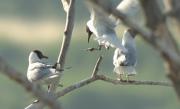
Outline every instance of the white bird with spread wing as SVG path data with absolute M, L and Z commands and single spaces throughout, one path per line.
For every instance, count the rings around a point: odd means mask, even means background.
M 120 21 L 116 19 L 116 18 L 111 15 L 108 15 L 101 10 L 96 7 L 92 5 L 90 5 L 91 12 L 91 16 L 89 21 L 87 23 L 86 30 L 88 34 L 88 43 L 90 39 L 90 37 L 92 34 L 92 32 L 95 36 L 96 37 L 95 40 L 97 40 L 99 44 L 99 46 L 105 46 L 106 48 L 113 47 L 121 49 L 122 51 L 126 51 L 124 47 L 121 45 L 121 41 L 118 38 L 116 33 L 114 29 L 118 25 Z M 115 8 L 118 10 L 122 12 L 129 17 L 135 16 L 139 10 L 139 2 L 136 0 L 124 0 Z
M 57 70 L 56 72 L 57 63 L 54 65 L 49 65 L 45 63 L 43 63 L 42 59 L 47 59 L 48 57 L 43 55 L 41 51 L 37 50 L 34 50 L 30 52 L 29 57 L 29 64 L 27 72 L 27 77 L 29 81 L 33 83 L 44 84 L 48 84 L 48 85 L 52 83 L 55 79 L 56 78 L 60 76 L 62 70 Z
M 122 80 L 122 75 L 126 75 L 128 81 L 130 79 L 127 77 L 135 75 L 136 73 L 135 67 L 137 62 L 137 59 L 136 54 L 137 56 L 136 50 L 135 39 L 134 39 L 136 35 L 136 32 L 135 31 L 131 29 L 128 29 L 124 32 L 122 40 L 122 44 L 127 50 L 127 52 L 124 52 L 118 48 L 115 49 L 113 60 L 113 63 L 115 67 L 114 66 L 114 71 L 118 76 L 118 80 Z
M 105 13 L 101 12 L 100 11 L 93 8 L 92 7 L 91 14 L 91 18 L 87 23 L 87 27 L 86 27 L 88 34 L 88 43 L 90 38 L 90 37 L 92 33 L 96 36 L 95 40 L 97 40 L 99 44 L 99 46 L 103 46 L 102 45 L 106 47 L 106 48 L 113 47 L 117 47 L 123 49 L 124 49 L 121 44 L 118 38 L 117 37 L 116 33 L 114 29 L 116 27 L 115 22 L 112 21 Z

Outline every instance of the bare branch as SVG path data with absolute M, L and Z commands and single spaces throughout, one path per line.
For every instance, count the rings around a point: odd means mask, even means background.
M 61 65 L 56 67 L 60 67 L 57 69 L 63 69 L 64 67 L 66 57 L 69 47 L 70 43 L 73 30 L 74 25 L 75 9 L 75 0 L 62 0 L 62 3 L 68 4 L 68 11 L 66 12 L 67 14 L 66 19 L 66 23 L 64 33 L 63 40 L 59 55 L 57 62 L 58 63 Z M 57 79 L 56 83 L 51 85 L 50 90 L 50 92 L 55 91 L 59 83 L 60 77 L 58 78 Z M 64 7 L 65 9 L 66 7 L 66 6 Z M 64 6 L 64 4 L 62 5 Z
M 99 75 L 97 74 L 98 72 L 99 66 L 101 62 L 102 58 L 102 56 L 100 56 L 97 61 L 96 63 L 91 77 L 88 77 L 88 78 L 74 84 L 69 86 L 62 90 L 58 92 L 57 93 L 56 97 L 58 98 L 67 94 L 75 90 L 80 88 L 81 87 L 85 86 L 98 80 L 102 80 L 102 81 L 116 85 L 151 85 L 166 86 L 170 86 L 168 87 L 172 86 L 171 84 L 167 82 L 163 82 L 149 81 L 127 81 L 123 80 L 125 81 L 121 81 L 113 79 L 112 79 L 103 75 Z
M 94 68 L 92 75 L 92 76 L 79 82 L 74 84 L 75 85 L 72 85 L 57 93 L 57 98 L 61 96 L 63 96 L 68 93 L 74 90 L 75 89 L 76 89 L 89 84 L 92 83 L 92 82 L 97 80 L 96 76 L 98 72 L 99 66 L 101 62 L 102 58 L 102 56 L 100 56 L 97 61 Z
M 26 91 L 30 92 L 31 93 L 36 97 L 41 100 L 44 104 L 46 104 L 53 109 L 60 109 L 60 106 L 58 102 L 56 101 L 55 96 L 55 95 L 51 93 L 47 93 L 41 89 L 41 87 L 37 85 L 35 85 L 29 82 L 26 78 L 26 77 L 23 76 L 22 73 L 17 72 L 16 70 L 11 67 L 0 57 L 0 72 L 5 75 L 9 77 L 12 81 L 13 80 L 19 84 L 26 89 Z
M 74 84 L 69 86 L 61 91 L 57 92 L 57 98 L 65 95 L 68 94 L 73 91 L 80 88 L 81 87 L 85 86 L 89 84 L 98 80 L 102 80 L 102 81 L 116 85 L 151 85 L 166 86 L 170 87 L 172 86 L 171 84 L 167 82 L 153 81 L 121 81 L 113 79 L 110 78 L 103 75 L 97 75 L 94 77 L 90 77 Z
M 95 77 L 99 79 L 97 80 L 100 80 L 111 83 L 117 85 L 151 85 L 166 86 L 173 86 L 171 84 L 167 82 L 153 81 L 144 81 L 140 80 L 142 81 L 135 80 L 131 80 L 129 81 L 125 80 L 121 81 L 114 79 L 112 79 L 103 75 L 98 75 Z
M 95 77 L 97 74 L 99 69 L 98 69 L 100 64 L 102 60 L 102 56 L 100 56 L 97 61 L 94 68 L 92 75 L 92 77 Z

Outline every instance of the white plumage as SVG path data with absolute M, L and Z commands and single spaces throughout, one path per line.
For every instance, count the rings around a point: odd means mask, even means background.
M 29 64 L 27 72 L 27 77 L 29 81 L 33 83 L 44 84 L 44 83 L 47 84 L 51 84 L 55 79 L 56 78 L 60 76 L 61 75 L 60 70 L 58 71 L 56 71 L 55 67 L 57 66 L 55 65 L 50 65 L 45 63 L 44 64 L 42 60 L 43 58 L 47 58 L 47 57 L 43 55 L 41 51 L 37 50 L 35 50 L 31 52 L 29 56 Z
M 88 41 L 92 33 L 95 35 L 95 40 L 97 40 L 99 44 L 100 45 L 104 45 L 106 48 L 111 47 L 118 48 L 122 50 L 122 51 L 126 51 L 126 49 L 121 45 L 121 41 L 118 38 L 116 33 L 114 29 L 118 25 L 120 21 L 115 18 L 111 15 L 109 15 L 105 14 L 102 10 L 100 10 L 95 7 L 90 5 L 91 10 L 91 17 L 89 21 L 87 23 L 87 31 L 89 34 L 89 36 Z M 123 1 L 119 3 L 119 5 L 115 8 L 118 10 L 122 12 L 128 16 L 129 17 L 133 17 L 139 12 L 140 8 L 140 6 L 138 0 L 123 0 Z
M 121 75 L 126 75 L 127 77 L 133 75 L 137 74 L 136 73 L 135 67 L 137 62 L 137 58 L 136 55 L 137 55 L 136 51 L 135 38 L 134 40 L 136 33 L 136 32 L 130 29 L 129 29 L 124 32 L 122 41 L 122 45 L 126 48 L 127 52 L 124 52 L 122 51 L 118 48 L 115 49 L 113 60 L 114 68 L 114 73 L 115 71 L 118 75 L 118 79 L 121 79 Z
M 118 48 L 117 47 L 123 50 L 125 50 L 123 46 L 121 45 L 120 40 L 119 40 L 115 31 L 116 23 L 115 19 L 114 19 L 110 16 L 108 16 L 103 12 L 92 7 L 91 12 L 91 17 L 89 21 L 87 22 L 87 26 L 88 32 L 92 32 L 95 36 L 95 40 L 97 40 L 99 44 L 99 45 L 103 45 L 107 48 L 110 47 L 114 47 Z

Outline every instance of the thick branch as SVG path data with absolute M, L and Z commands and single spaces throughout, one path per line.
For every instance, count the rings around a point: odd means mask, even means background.
M 57 61 L 60 65 L 61 68 L 65 67 L 64 66 L 67 53 L 67 52 L 69 48 L 70 43 L 73 30 L 74 25 L 75 9 L 75 0 L 70 0 L 69 7 L 68 12 L 67 10 L 66 23 L 64 33 L 63 40 L 60 52 L 60 54 Z
M 61 91 L 57 92 L 57 98 L 65 95 L 68 94 L 73 91 L 89 84 L 94 82 L 98 80 L 102 80 L 102 81 L 116 85 L 153 85 L 164 86 L 168 86 L 168 87 L 172 86 L 171 84 L 167 82 L 153 81 L 121 81 L 113 79 L 110 78 L 103 75 L 97 75 L 94 77 L 90 77 L 86 79 L 76 83 L 66 88 Z
M 102 60 L 102 56 L 100 56 L 97 61 L 94 68 L 92 75 L 92 77 L 95 77 L 97 75 L 99 68 L 99 66 Z
M 70 43 L 73 30 L 74 25 L 75 9 L 75 0 L 62 0 L 62 3 L 66 12 L 66 23 L 64 31 L 63 41 L 62 44 L 59 55 L 57 62 L 57 64 L 58 62 L 60 66 L 58 66 L 57 65 L 58 69 L 63 69 L 64 67 L 66 57 L 69 47 Z M 50 92 L 55 91 L 59 83 L 60 79 L 60 77 L 58 78 L 57 79 L 56 83 L 51 85 L 50 88 Z
M 55 95 L 51 93 L 47 93 L 40 88 L 42 87 L 33 84 L 29 82 L 26 78 L 26 77 L 23 76 L 22 73 L 17 72 L 16 70 L 11 67 L 0 57 L 0 72 L 7 76 L 12 80 L 13 80 L 19 84 L 23 87 L 29 92 L 30 92 L 36 97 L 41 100 L 44 104 L 46 104 L 52 108 L 53 109 L 60 109 L 60 106 L 58 102 L 56 101 L 55 96 Z

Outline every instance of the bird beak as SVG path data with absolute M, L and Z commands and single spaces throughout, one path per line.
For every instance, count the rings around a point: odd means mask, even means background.
M 135 38 L 137 34 L 137 31 L 133 30 L 134 29 L 130 29 L 128 30 L 130 34 L 131 34 L 133 38 Z
M 86 26 L 86 31 L 88 34 L 88 43 L 89 43 L 92 33 L 89 29 L 89 28 L 90 27 Z

